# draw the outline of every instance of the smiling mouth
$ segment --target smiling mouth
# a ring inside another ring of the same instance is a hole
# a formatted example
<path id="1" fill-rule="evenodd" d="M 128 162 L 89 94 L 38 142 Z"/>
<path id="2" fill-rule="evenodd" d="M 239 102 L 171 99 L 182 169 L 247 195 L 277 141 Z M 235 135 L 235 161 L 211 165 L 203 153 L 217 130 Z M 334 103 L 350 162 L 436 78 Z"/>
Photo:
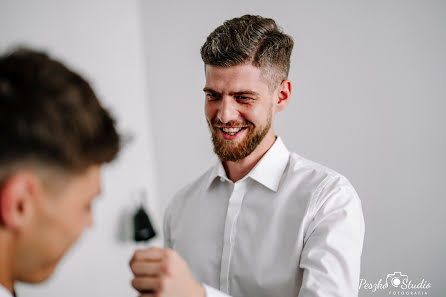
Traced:
<path id="1" fill-rule="evenodd" d="M 247 128 L 248 127 L 219 127 L 220 130 L 225 133 L 231 136 L 233 136 L 240 132 L 241 131 Z"/>

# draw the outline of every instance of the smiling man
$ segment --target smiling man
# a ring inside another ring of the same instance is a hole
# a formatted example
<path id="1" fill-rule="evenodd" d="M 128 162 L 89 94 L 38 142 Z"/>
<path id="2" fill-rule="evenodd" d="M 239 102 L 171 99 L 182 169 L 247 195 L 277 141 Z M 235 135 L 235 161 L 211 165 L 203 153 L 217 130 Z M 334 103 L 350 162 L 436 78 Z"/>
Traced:
<path id="1" fill-rule="evenodd" d="M 348 297 L 357 296 L 364 229 L 364 223 L 360 201 L 354 189 L 345 177 L 338 173 L 289 151 L 274 131 L 274 117 L 286 108 L 291 96 L 291 83 L 288 79 L 293 40 L 279 29 L 274 20 L 257 16 L 246 15 L 226 22 L 210 34 L 201 49 L 201 55 L 205 65 L 205 112 L 218 162 L 200 177 L 180 191 L 171 202 L 165 214 L 164 231 L 166 249 L 151 248 L 137 251 L 131 261 L 131 267 L 135 275 L 133 286 L 144 296 L 187 296 L 290 297 L 331 296 Z"/>
<path id="2" fill-rule="evenodd" d="M 94 199 L 100 192 L 100 179 L 101 165 L 114 159 L 120 149 L 120 140 L 115 127 L 114 121 L 106 110 L 101 106 L 89 84 L 81 77 L 45 54 L 29 50 L 19 50 L 0 58 L 0 237 L 0 297 L 8 297 L 14 295 L 14 283 L 18 281 L 33 283 L 38 283 L 48 278 L 53 272 L 58 262 L 86 228 L 92 225 L 92 204 Z"/>

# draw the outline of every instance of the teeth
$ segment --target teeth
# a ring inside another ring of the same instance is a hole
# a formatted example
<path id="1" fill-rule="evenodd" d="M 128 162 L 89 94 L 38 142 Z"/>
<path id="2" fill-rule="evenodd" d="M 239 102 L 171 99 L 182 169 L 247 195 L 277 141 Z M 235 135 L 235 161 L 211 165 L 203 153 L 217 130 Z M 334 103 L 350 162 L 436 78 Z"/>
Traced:
<path id="1" fill-rule="evenodd" d="M 231 135 L 233 135 L 240 131 L 242 128 L 240 127 L 238 128 L 222 128 L 222 130 L 226 133 L 227 133 Z"/>

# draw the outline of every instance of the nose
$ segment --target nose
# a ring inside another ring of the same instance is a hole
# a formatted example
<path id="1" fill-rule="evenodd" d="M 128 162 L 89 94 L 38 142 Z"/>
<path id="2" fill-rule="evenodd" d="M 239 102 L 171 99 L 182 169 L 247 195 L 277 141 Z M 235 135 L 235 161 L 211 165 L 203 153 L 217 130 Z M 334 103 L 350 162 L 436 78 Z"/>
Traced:
<path id="1" fill-rule="evenodd" d="M 220 102 L 220 104 L 217 116 L 219 120 L 223 123 L 227 123 L 231 121 L 236 121 L 238 118 L 238 114 L 237 107 L 235 103 L 230 96 L 224 96 Z"/>

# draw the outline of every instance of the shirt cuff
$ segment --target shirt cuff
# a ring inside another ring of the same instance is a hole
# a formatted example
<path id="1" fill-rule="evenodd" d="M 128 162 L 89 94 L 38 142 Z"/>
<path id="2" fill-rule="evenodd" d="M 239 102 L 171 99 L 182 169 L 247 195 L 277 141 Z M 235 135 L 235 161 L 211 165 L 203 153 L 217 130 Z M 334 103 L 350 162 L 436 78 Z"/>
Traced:
<path id="1" fill-rule="evenodd" d="M 206 293 L 206 297 L 230 297 L 230 296 L 216 289 L 205 284 L 202 284 L 204 288 Z"/>

